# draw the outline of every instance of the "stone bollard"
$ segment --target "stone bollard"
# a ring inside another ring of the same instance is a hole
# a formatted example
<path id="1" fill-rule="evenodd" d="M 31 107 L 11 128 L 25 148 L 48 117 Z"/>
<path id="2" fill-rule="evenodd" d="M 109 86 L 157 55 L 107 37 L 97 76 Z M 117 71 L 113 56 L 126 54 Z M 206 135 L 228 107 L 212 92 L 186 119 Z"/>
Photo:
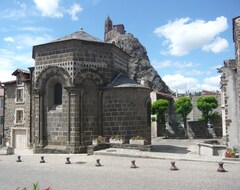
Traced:
<path id="1" fill-rule="evenodd" d="M 66 160 L 65 164 L 71 164 L 70 159 L 70 157 L 67 157 Z"/>
<path id="2" fill-rule="evenodd" d="M 216 170 L 219 172 L 227 172 L 223 167 L 223 162 L 219 162 L 218 165 L 219 163 L 219 168 Z"/>
<path id="3" fill-rule="evenodd" d="M 45 163 L 44 156 L 41 156 L 40 164 L 41 163 Z"/>
<path id="4" fill-rule="evenodd" d="M 16 157 L 19 158 L 15 161 L 18 162 L 23 162 L 21 160 L 21 156 Z"/>
<path id="5" fill-rule="evenodd" d="M 175 171 L 180 170 L 175 166 L 175 162 L 173 161 L 172 160 L 170 169 L 171 171 Z"/>
<path id="6" fill-rule="evenodd" d="M 131 161 L 132 165 L 131 163 L 131 168 L 137 168 L 136 163 L 135 165 L 135 160 L 133 160 Z"/>
<path id="7" fill-rule="evenodd" d="M 95 166 L 100 167 L 98 166 L 102 166 L 100 162 L 100 159 L 97 159 L 96 162 Z"/>

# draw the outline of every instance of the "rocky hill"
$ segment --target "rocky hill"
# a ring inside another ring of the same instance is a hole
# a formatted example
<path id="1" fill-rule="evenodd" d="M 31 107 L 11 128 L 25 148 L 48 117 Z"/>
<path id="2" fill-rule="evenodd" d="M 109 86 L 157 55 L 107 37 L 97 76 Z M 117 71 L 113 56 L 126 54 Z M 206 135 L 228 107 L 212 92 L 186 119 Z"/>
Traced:
<path id="1" fill-rule="evenodd" d="M 136 38 L 131 34 L 130 33 L 124 34 L 117 33 L 116 31 L 110 31 L 110 34 L 107 35 L 111 37 L 110 38 L 109 43 L 113 43 L 131 56 L 129 63 L 129 77 L 141 83 L 144 81 L 144 84 L 155 90 L 165 93 L 171 93 L 171 91 L 169 88 L 161 78 L 157 72 L 153 67 L 150 62 L 145 47 L 141 44 L 137 38 Z"/>

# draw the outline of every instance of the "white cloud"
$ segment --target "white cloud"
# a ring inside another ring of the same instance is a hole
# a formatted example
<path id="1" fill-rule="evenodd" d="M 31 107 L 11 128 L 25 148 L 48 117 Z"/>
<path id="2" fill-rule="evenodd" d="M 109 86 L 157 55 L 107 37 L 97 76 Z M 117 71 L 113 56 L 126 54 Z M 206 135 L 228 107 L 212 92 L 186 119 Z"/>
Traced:
<path id="1" fill-rule="evenodd" d="M 166 60 L 159 62 L 155 60 L 151 61 L 152 64 L 155 69 L 162 68 L 167 68 L 172 66 L 173 62 L 169 60 Z"/>
<path id="2" fill-rule="evenodd" d="M 205 73 L 205 72 L 194 69 L 192 70 L 187 70 L 181 71 L 188 75 L 195 76 L 199 76 L 207 73 Z"/>
<path id="3" fill-rule="evenodd" d="M 24 2 L 16 1 L 15 2 L 16 4 L 23 9 L 26 9 L 27 7 L 25 3 Z"/>
<path id="4" fill-rule="evenodd" d="M 159 62 L 155 60 L 154 60 L 151 62 L 154 67 L 154 68 L 158 69 L 159 68 L 166 68 L 170 67 L 181 68 L 189 68 L 194 67 L 194 64 L 190 62 L 177 62 L 179 61 L 175 62 L 170 60 L 166 60 Z"/>
<path id="5" fill-rule="evenodd" d="M 171 90 L 176 91 L 176 89 L 179 93 L 192 92 L 199 92 L 203 90 L 213 91 L 220 90 L 220 75 L 211 77 L 205 78 L 203 83 L 202 84 L 195 78 L 190 77 L 186 77 L 180 74 L 176 74 L 174 75 L 166 75 L 162 77 L 163 81 L 168 85 Z"/>
<path id="6" fill-rule="evenodd" d="M 20 9 L 18 10 L 14 9 L 12 10 L 8 9 L 3 11 L 0 13 L 0 19 L 12 19 L 25 18 L 26 16 L 26 14 L 25 9 Z"/>
<path id="7" fill-rule="evenodd" d="M 14 42 L 15 41 L 14 38 L 9 36 L 10 37 L 6 37 L 5 36 L 4 41 L 9 42 Z"/>
<path id="8" fill-rule="evenodd" d="M 202 89 L 212 91 L 220 90 L 220 75 L 219 75 L 212 77 L 208 77 L 204 79 L 204 82 L 202 86 Z"/>
<path id="9" fill-rule="evenodd" d="M 25 47 L 18 45 L 20 46 L 16 46 L 17 49 L 20 50 L 24 48 Z"/>
<path id="10" fill-rule="evenodd" d="M 227 22 L 227 18 L 222 16 L 216 18 L 216 20 L 207 22 L 203 20 L 199 20 L 191 21 L 190 18 L 181 18 L 174 21 L 170 21 L 168 24 L 158 27 L 154 30 L 154 33 L 161 37 L 165 38 L 163 45 L 168 47 L 167 53 L 173 55 L 178 56 L 182 56 L 188 54 L 191 50 L 195 49 L 200 48 L 205 51 L 211 51 L 217 53 L 224 51 L 228 46 L 228 42 L 224 39 L 219 37 L 220 33 L 224 31 L 228 28 Z"/>
<path id="11" fill-rule="evenodd" d="M 48 32 L 52 30 L 50 28 L 40 27 L 26 26 L 19 29 L 21 31 L 33 32 L 37 33 L 42 32 L 40 33 L 44 32 Z"/>
<path id="12" fill-rule="evenodd" d="M 20 35 L 16 37 L 17 39 L 18 45 L 24 46 L 27 47 L 31 47 L 32 49 L 32 46 L 42 44 L 47 43 L 51 41 L 52 41 L 52 37 L 50 35 L 44 34 L 40 36 L 33 35 L 29 35 L 28 34 L 24 35 Z"/>
<path id="13" fill-rule="evenodd" d="M 8 68 L 6 69 L 1 69 L 0 72 L 0 81 L 3 82 L 14 80 L 17 78 L 14 76 L 12 76 L 12 72 L 13 74 L 14 70 L 12 70 Z M 0 65 L 1 67 L 1 63 Z"/>
<path id="14" fill-rule="evenodd" d="M 5 82 L 5 81 L 14 80 L 15 78 L 12 74 L 16 68 L 20 65 L 21 65 L 21 69 L 23 67 L 27 67 L 33 65 L 33 61 L 30 54 L 28 53 L 19 55 L 14 52 L 10 51 L 6 49 L 0 49 L 0 81 Z"/>
<path id="15" fill-rule="evenodd" d="M 174 74 L 176 75 L 166 75 L 162 77 L 163 81 L 174 91 L 176 90 L 181 93 L 185 93 L 186 91 L 195 92 L 201 91 L 201 85 L 197 84 L 199 83 L 197 79 L 188 77 L 183 77 L 185 76 L 178 74 Z"/>
<path id="16" fill-rule="evenodd" d="M 14 5 L 15 4 L 17 5 L 17 9 L 12 8 L 10 9 L 6 9 L 2 11 L 1 11 L 0 15 L 0 19 L 15 19 L 15 20 L 17 19 L 26 17 L 26 13 L 27 7 L 25 3 L 22 3 L 18 1 L 14 1 Z"/>
<path id="17" fill-rule="evenodd" d="M 210 44 L 203 46 L 202 49 L 204 51 L 208 51 L 206 52 L 212 51 L 214 53 L 219 53 L 225 51 L 228 46 L 228 41 L 225 39 L 219 37 L 217 38 Z"/>
<path id="18" fill-rule="evenodd" d="M 89 0 L 92 4 L 94 6 L 101 2 L 103 0 Z"/>
<path id="19" fill-rule="evenodd" d="M 59 18 L 63 17 L 63 13 L 60 11 L 59 4 L 60 0 L 34 0 L 35 3 L 37 7 L 41 12 L 42 16 L 53 17 Z"/>
<path id="20" fill-rule="evenodd" d="M 71 19 L 75 21 L 79 20 L 78 19 L 78 18 L 77 14 L 83 10 L 83 9 L 80 4 L 76 4 L 76 3 L 68 10 L 70 11 L 68 11 L 71 16 Z"/>
<path id="21" fill-rule="evenodd" d="M 15 46 L 18 50 L 23 49 L 28 49 L 33 47 L 31 46 L 47 43 L 53 40 L 51 36 L 47 34 L 43 34 L 38 36 L 39 35 L 26 34 L 22 35 L 14 36 L 14 41 L 13 41 Z M 10 39 L 9 39 L 7 40 L 12 40 Z"/>

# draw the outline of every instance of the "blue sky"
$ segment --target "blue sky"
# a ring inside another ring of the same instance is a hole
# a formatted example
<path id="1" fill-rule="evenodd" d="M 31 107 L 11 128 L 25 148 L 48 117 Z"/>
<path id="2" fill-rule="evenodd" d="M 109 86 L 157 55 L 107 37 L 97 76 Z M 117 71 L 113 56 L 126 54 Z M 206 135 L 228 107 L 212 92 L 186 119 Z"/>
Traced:
<path id="1" fill-rule="evenodd" d="M 216 69 L 222 66 L 224 60 L 235 58 L 234 45 L 232 35 L 232 18 L 240 16 L 239 8 L 240 4 L 240 0 L 202 0 L 200 1 L 192 0 L 118 0 L 36 0 L 0 0 L 0 81 L 5 81 L 14 79 L 11 73 L 18 68 L 26 69 L 34 64 L 32 57 L 32 46 L 52 41 L 63 36 L 77 31 L 82 27 L 85 31 L 94 36 L 103 39 L 104 26 L 104 22 L 107 16 L 110 16 L 114 24 L 124 24 L 126 31 L 133 34 L 146 47 L 150 61 L 162 78 L 172 90 L 180 92 L 189 91 L 194 92 L 203 90 L 219 90 L 219 86 L 220 76 Z"/>

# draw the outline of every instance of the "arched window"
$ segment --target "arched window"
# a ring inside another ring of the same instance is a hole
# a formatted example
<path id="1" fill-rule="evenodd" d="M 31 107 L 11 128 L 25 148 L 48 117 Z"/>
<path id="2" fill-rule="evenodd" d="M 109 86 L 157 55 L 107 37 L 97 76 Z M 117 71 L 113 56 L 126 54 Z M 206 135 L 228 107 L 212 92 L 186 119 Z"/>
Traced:
<path id="1" fill-rule="evenodd" d="M 61 105 L 62 103 L 62 85 L 60 83 L 56 83 L 54 87 L 54 105 Z"/>

